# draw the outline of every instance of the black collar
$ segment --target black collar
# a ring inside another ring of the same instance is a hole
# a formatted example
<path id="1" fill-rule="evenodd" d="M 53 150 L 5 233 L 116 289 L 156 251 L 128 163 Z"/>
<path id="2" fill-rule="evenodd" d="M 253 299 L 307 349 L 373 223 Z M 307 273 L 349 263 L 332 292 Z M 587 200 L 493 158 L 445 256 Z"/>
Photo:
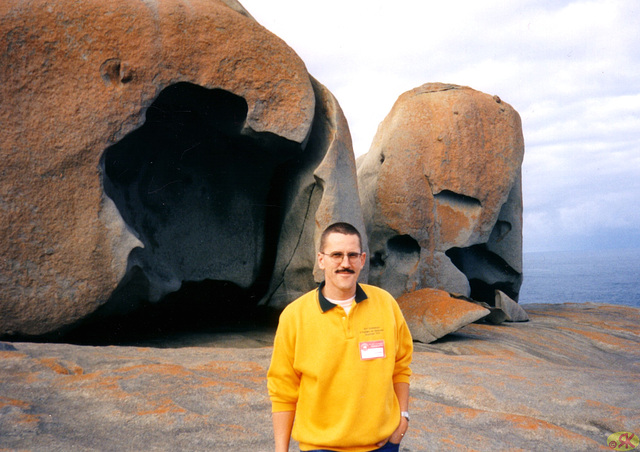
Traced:
<path id="1" fill-rule="evenodd" d="M 335 307 L 336 305 L 327 300 L 325 296 L 322 293 L 322 289 L 325 284 L 324 280 L 317 289 L 318 293 L 318 297 L 320 306 L 323 312 L 326 312 Z M 367 295 L 359 284 L 357 284 L 356 289 L 355 300 L 357 304 L 367 299 L 369 297 Z"/>

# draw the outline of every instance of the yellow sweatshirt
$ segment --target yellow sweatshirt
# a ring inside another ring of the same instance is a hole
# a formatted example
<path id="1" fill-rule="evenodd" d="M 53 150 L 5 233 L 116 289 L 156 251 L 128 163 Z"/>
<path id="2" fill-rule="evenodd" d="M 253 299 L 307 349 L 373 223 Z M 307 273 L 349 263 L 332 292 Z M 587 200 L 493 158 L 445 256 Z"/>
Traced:
<path id="1" fill-rule="evenodd" d="M 292 436 L 299 442 L 301 451 L 326 448 L 338 451 L 361 452 L 377 449 L 376 443 L 389 437 L 400 423 L 400 407 L 392 384 L 402 382 L 409 383 L 413 347 L 410 332 L 397 303 L 389 293 L 375 286 L 358 285 L 355 303 L 348 316 L 342 308 L 327 301 L 319 289 L 309 292 L 287 306 L 281 315 L 275 339 L 271 365 L 268 372 L 268 387 L 273 412 L 296 411 Z"/>

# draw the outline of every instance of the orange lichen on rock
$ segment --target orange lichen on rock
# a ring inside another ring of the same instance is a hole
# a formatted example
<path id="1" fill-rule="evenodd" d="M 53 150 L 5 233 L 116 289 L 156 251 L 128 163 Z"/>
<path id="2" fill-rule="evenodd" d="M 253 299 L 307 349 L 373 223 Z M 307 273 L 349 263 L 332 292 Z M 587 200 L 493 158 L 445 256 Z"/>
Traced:
<path id="1" fill-rule="evenodd" d="M 397 301 L 403 312 L 414 339 L 425 343 L 431 342 L 461 328 L 466 325 L 482 318 L 489 314 L 489 310 L 477 304 L 451 297 L 446 291 L 426 288 L 400 296 Z"/>
<path id="2" fill-rule="evenodd" d="M 37 361 L 41 364 L 59 374 L 64 375 L 82 375 L 83 369 L 77 365 L 73 364 L 66 365 L 54 358 L 43 358 Z"/>
<path id="3" fill-rule="evenodd" d="M 137 411 L 136 414 L 141 416 L 148 415 L 159 415 L 174 414 L 187 413 L 187 410 L 181 407 L 176 405 L 173 400 L 169 399 L 165 399 L 156 401 L 150 404 L 154 406 L 149 409 Z"/>
<path id="4" fill-rule="evenodd" d="M 21 353 L 14 351 L 0 351 L 0 359 L 10 359 L 14 358 L 17 359 L 25 357 L 25 355 Z"/>
<path id="5" fill-rule="evenodd" d="M 120 373 L 127 374 L 125 378 L 135 378 L 141 376 L 146 376 L 151 374 L 155 374 L 178 377 L 190 377 L 194 374 L 184 367 L 176 364 L 166 364 L 154 363 L 152 364 L 143 364 L 124 367 L 116 370 L 115 372 Z"/>
<path id="6" fill-rule="evenodd" d="M 632 341 L 612 335 L 610 332 L 601 332 L 580 330 L 575 328 L 563 327 L 559 327 L 560 330 L 567 331 L 583 336 L 587 339 L 593 341 L 594 343 L 609 349 L 616 349 L 622 351 L 637 347 L 637 342 Z"/>
<path id="7" fill-rule="evenodd" d="M 30 404 L 22 400 L 9 398 L 1 396 L 0 397 L 0 408 L 2 408 L 8 406 L 19 407 L 17 408 L 25 409 L 30 407 Z"/>
<path id="8" fill-rule="evenodd" d="M 472 215 L 465 211 L 457 210 L 446 204 L 436 203 L 436 215 L 438 227 L 438 236 L 440 241 L 446 243 L 457 243 L 465 240 L 471 234 L 471 228 L 476 224 L 478 214 L 474 211 Z"/>

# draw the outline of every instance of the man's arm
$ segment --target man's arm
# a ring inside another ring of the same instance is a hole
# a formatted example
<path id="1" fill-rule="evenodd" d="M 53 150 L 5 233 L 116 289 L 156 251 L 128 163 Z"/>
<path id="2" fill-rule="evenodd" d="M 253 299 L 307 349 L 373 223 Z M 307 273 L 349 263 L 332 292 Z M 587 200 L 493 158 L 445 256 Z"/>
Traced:
<path id="1" fill-rule="evenodd" d="M 409 397 L 410 387 L 409 383 L 399 382 L 394 384 L 394 390 L 398 399 L 401 411 L 409 412 Z"/>
<path id="2" fill-rule="evenodd" d="M 294 420 L 300 382 L 300 374 L 294 369 L 293 364 L 295 357 L 296 330 L 291 312 L 291 304 L 281 314 L 275 337 L 271 363 L 267 375 L 267 386 L 272 405 L 272 419 L 276 452 L 288 452 L 289 444 Z"/>
<path id="3" fill-rule="evenodd" d="M 295 415 L 295 411 L 284 411 L 280 412 L 276 412 L 272 413 L 272 417 L 275 443 L 275 452 L 288 452 L 291 433 Z"/>
<path id="4" fill-rule="evenodd" d="M 409 390 L 410 386 L 409 383 L 399 382 L 394 384 L 394 390 L 398 399 L 400 407 L 400 411 L 408 411 L 409 403 Z M 377 444 L 378 447 L 381 447 L 389 441 L 395 444 L 399 444 L 402 440 L 408 428 L 409 421 L 405 417 L 401 417 L 400 422 L 397 428 L 388 439 Z"/>
<path id="5" fill-rule="evenodd" d="M 393 378 L 396 383 L 393 383 L 394 391 L 399 403 L 400 411 L 408 411 L 409 403 L 409 394 L 410 390 L 409 379 L 411 372 L 409 366 L 412 360 L 413 344 L 410 332 L 403 315 L 397 303 L 394 303 L 395 314 L 398 320 L 399 328 L 400 346 L 396 357 L 396 361 Z M 399 444 L 407 431 L 409 422 L 406 418 L 401 416 L 397 428 L 387 440 L 380 443 L 379 448 L 388 441 Z"/>

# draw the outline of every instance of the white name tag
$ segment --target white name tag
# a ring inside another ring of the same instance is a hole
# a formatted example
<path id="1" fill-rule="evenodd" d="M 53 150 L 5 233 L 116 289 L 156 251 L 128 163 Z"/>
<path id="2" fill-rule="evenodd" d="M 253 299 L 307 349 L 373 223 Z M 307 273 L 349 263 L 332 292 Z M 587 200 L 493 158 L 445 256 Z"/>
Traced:
<path id="1" fill-rule="evenodd" d="M 383 358 L 387 355 L 385 353 L 384 340 L 378 340 L 376 341 L 372 341 L 360 342 L 360 352 L 362 360 L 369 360 L 379 358 Z"/>

